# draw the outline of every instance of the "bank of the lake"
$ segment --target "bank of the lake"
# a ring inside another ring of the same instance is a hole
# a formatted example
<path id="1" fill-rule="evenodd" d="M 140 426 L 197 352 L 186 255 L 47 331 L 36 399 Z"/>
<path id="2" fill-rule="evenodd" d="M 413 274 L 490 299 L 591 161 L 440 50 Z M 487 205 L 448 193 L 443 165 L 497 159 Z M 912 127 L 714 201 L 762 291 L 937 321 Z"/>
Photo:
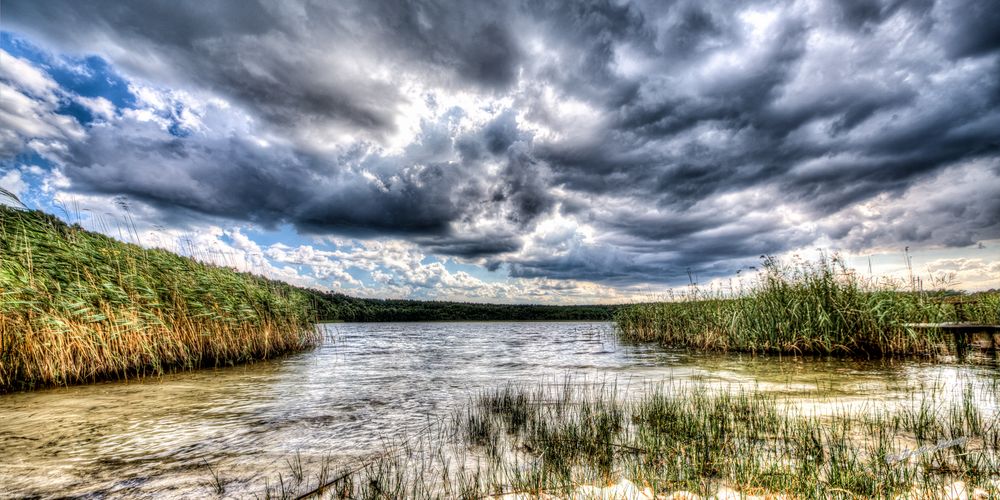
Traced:
<path id="1" fill-rule="evenodd" d="M 421 300 L 379 299 L 353 297 L 340 293 L 309 290 L 316 305 L 317 315 L 325 321 L 360 322 L 441 321 L 610 321 L 624 305 L 556 305 L 534 304 L 500 304 Z"/>
<path id="2" fill-rule="evenodd" d="M 1000 292 L 986 292 L 969 295 L 945 290 L 922 291 L 910 289 L 897 282 L 865 278 L 848 269 L 838 258 L 783 263 L 767 257 L 757 275 L 735 284 L 735 289 L 725 292 L 700 290 L 694 287 L 678 300 L 633 305 L 617 311 L 615 320 L 623 339 L 657 342 L 667 346 L 717 351 L 731 351 L 801 355 L 835 355 L 860 357 L 905 355 L 932 356 L 940 353 L 949 339 L 941 330 L 913 328 L 911 324 L 965 321 L 981 324 L 1000 325 Z"/>
<path id="3" fill-rule="evenodd" d="M 289 285 L 222 267 L 209 265 L 162 250 L 147 249 L 68 225 L 49 214 L 0 206 L 0 392 L 165 373 L 171 370 L 226 365 L 269 358 L 314 346 L 320 340 L 313 326 L 316 318 L 309 295 Z"/>

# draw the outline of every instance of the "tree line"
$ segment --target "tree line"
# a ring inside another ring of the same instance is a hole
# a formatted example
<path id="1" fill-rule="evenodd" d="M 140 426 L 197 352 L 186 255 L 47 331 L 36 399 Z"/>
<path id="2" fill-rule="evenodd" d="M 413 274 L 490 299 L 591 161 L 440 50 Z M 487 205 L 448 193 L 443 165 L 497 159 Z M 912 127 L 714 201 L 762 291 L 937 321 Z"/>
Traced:
<path id="1" fill-rule="evenodd" d="M 358 298 L 335 292 L 327 292 L 310 289 L 306 291 L 311 295 L 319 321 L 372 322 L 425 321 L 546 321 L 577 320 L 610 321 L 621 305 L 563 305 L 490 304 L 457 302 Z"/>

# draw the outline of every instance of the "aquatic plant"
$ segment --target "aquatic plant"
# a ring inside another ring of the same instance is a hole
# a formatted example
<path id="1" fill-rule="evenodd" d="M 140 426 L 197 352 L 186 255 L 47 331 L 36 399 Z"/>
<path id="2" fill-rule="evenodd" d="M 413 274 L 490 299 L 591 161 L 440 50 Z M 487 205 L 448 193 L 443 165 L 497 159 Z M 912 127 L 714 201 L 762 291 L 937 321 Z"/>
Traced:
<path id="1" fill-rule="evenodd" d="M 740 284 L 741 292 L 731 295 L 701 291 L 695 287 L 680 300 L 635 305 L 620 309 L 614 318 L 621 338 L 638 341 L 655 341 L 670 346 L 712 350 L 804 354 L 883 355 L 898 354 L 929 354 L 937 351 L 944 338 L 938 331 L 909 328 L 908 323 L 956 321 L 958 309 L 948 303 L 946 292 L 921 292 L 902 289 L 897 283 L 861 279 L 837 258 L 824 258 L 814 262 L 799 262 L 787 266 L 772 258 L 766 258 L 756 280 Z M 1000 315 L 1000 293 L 983 293 L 964 310 L 968 320 L 994 324 Z"/>
<path id="2" fill-rule="evenodd" d="M 669 382 L 626 394 L 611 384 L 573 384 L 567 380 L 564 384 L 530 386 L 506 385 L 481 393 L 431 432 L 387 446 L 384 452 L 331 476 L 324 462 L 323 481 L 307 481 L 308 491 L 272 491 L 268 496 L 351 498 L 486 498 L 514 494 L 574 498 L 608 484 L 633 484 L 651 497 L 683 491 L 706 498 L 715 495 L 764 495 L 796 498 L 938 498 L 947 490 L 964 489 L 969 497 L 1000 494 L 1000 429 L 995 406 L 981 403 L 998 399 L 998 385 L 965 383 L 958 399 L 944 386 L 913 388 L 912 400 L 855 411 L 844 408 L 821 414 L 757 389 L 734 389 Z"/>
<path id="3" fill-rule="evenodd" d="M 314 345 L 319 339 L 314 326 L 315 316 L 308 295 L 286 284 L 223 267 L 201 263 L 163 250 L 146 249 L 72 226 L 44 213 L 0 206 L 0 392 L 141 375 L 156 375 L 177 369 L 226 365 L 262 359 Z"/>

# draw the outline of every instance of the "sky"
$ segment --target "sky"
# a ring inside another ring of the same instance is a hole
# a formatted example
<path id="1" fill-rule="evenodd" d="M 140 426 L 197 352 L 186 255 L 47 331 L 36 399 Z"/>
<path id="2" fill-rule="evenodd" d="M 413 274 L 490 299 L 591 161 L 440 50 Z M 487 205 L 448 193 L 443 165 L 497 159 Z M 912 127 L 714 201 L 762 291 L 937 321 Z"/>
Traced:
<path id="1" fill-rule="evenodd" d="M 368 297 L 531 303 L 607 303 L 657 299 L 690 285 L 733 291 L 768 255 L 792 261 L 839 255 L 862 276 L 891 279 L 909 276 L 969 291 L 1000 287 L 1000 6 L 991 1 L 562 1 L 458 2 L 367 0 L 353 2 L 4 0 L 0 10 L 0 185 L 29 205 L 112 236 L 304 285 Z"/>

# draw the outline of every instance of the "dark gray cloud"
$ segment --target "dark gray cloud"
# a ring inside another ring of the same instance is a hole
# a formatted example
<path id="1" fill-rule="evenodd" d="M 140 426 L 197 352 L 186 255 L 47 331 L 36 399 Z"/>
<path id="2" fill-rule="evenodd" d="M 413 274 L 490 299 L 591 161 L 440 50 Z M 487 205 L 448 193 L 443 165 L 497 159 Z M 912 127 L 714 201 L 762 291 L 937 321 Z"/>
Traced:
<path id="1" fill-rule="evenodd" d="M 419 237 L 414 240 L 433 253 L 450 255 L 468 259 L 473 259 L 498 255 L 519 250 L 523 243 L 521 238 L 516 233 L 508 232 L 501 233 L 473 234 L 426 237 Z"/>
<path id="2" fill-rule="evenodd" d="M 994 2 L 969 0 L 965 1 L 946 2 L 942 7 L 943 13 L 945 17 L 943 30 L 945 34 L 944 46 L 949 56 L 954 58 L 971 57 L 987 55 L 1000 49 L 1000 34 L 995 27 L 1000 23 L 1000 10 Z"/>
<path id="3" fill-rule="evenodd" d="M 21 32 L 56 42 L 65 52 L 102 53 L 136 75 L 180 86 L 196 86 L 219 92 L 251 108 L 255 114 L 278 127 L 337 126 L 361 129 L 376 137 L 394 130 L 394 113 L 403 100 L 394 79 L 371 74 L 372 67 L 385 64 L 392 73 L 404 65 L 431 78 L 444 68 L 447 77 L 501 90 L 514 82 L 520 57 L 518 45 L 498 9 L 482 5 L 461 13 L 445 2 L 360 2 L 352 6 L 306 2 L 299 4 L 235 0 L 214 2 L 156 1 L 140 3 L 97 2 L 65 2 L 58 5 L 16 1 L 5 5 L 5 15 Z"/>
<path id="4" fill-rule="evenodd" d="M 513 276 L 590 279 L 619 285 L 652 281 L 686 282 L 692 269 L 704 277 L 728 274 L 764 255 L 807 246 L 819 241 L 854 250 L 915 244 L 959 246 L 999 237 L 1000 138 L 1000 8 L 991 2 L 843 0 L 835 2 L 638 1 L 448 2 L 391 0 L 343 3 L 283 2 L 36 2 L 12 0 L 4 3 L 5 27 L 60 52 L 101 55 L 137 81 L 225 99 L 250 118 L 252 134 L 226 128 L 171 135 L 153 122 L 129 119 L 94 127 L 58 155 L 75 189 L 135 197 L 169 211 L 173 208 L 271 225 L 289 222 L 305 232 L 404 236 L 432 252 L 477 261 L 494 270 L 506 263 Z M 412 126 L 414 109 L 423 106 L 419 129 L 407 146 L 389 147 Z M 579 225 L 561 232 L 545 222 L 560 217 Z M 597 233 L 584 238 L 582 225 Z"/>
<path id="5" fill-rule="evenodd" d="M 924 17 L 933 7 L 935 2 L 931 0 L 837 0 L 831 3 L 835 19 L 839 20 L 846 27 L 853 30 L 861 30 L 874 28 L 883 23 L 901 9 L 910 10 L 913 15 Z"/>
<path id="6" fill-rule="evenodd" d="M 166 210 L 177 206 L 211 215 L 252 221 L 269 226 L 288 221 L 309 232 L 337 232 L 354 235 L 446 235 L 450 223 L 462 215 L 461 204 L 474 203 L 480 194 L 474 172 L 446 163 L 415 164 L 402 157 L 371 157 L 363 151 L 348 151 L 336 156 L 308 154 L 286 147 L 263 147 L 242 137 L 225 137 L 212 140 L 170 136 L 153 122 L 135 122 L 127 125 L 130 134 L 122 134 L 119 127 L 99 126 L 92 128 L 86 141 L 73 144 L 65 154 L 66 173 L 79 189 L 111 194 L 122 194 L 155 204 Z"/>

